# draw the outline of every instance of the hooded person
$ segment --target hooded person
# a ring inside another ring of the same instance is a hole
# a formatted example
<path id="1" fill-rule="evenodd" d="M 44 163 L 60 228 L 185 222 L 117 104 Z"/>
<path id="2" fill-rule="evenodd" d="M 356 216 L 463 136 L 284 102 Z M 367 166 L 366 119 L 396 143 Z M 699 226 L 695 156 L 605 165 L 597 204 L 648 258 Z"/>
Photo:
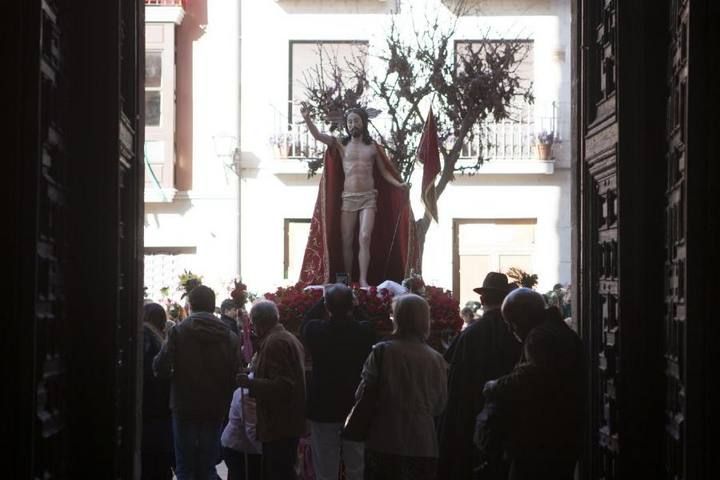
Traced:
<path id="1" fill-rule="evenodd" d="M 181 480 L 191 478 L 214 478 L 216 460 L 220 454 L 220 438 L 224 422 L 235 388 L 235 376 L 239 366 L 237 342 L 237 336 L 213 314 L 215 307 L 215 293 L 206 286 L 200 285 L 189 291 L 188 298 L 190 316 L 168 331 L 168 338 L 153 361 L 153 370 L 157 376 L 171 379 L 170 406 L 172 413 L 177 479 Z"/>
<path id="2" fill-rule="evenodd" d="M 480 469 L 480 458 L 473 444 L 473 438 L 475 419 L 482 409 L 484 402 L 482 390 L 485 383 L 510 372 L 520 357 L 520 344 L 508 328 L 501 315 L 500 308 L 505 296 L 517 286 L 508 282 L 507 276 L 498 272 L 488 272 L 481 287 L 473 289 L 479 294 L 483 309 L 482 317 L 462 331 L 444 355 L 449 364 L 447 407 L 439 423 L 439 455 L 438 478 L 463 480 L 477 478 L 476 471 Z M 506 479 L 508 466 L 500 461 L 484 466 L 481 479 Z"/>

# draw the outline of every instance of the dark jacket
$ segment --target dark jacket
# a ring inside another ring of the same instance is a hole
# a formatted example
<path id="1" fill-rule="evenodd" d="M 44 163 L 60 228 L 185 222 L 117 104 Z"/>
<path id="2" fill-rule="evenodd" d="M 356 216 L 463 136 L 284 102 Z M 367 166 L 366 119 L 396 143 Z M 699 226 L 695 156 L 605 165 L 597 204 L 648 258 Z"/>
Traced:
<path id="1" fill-rule="evenodd" d="M 325 306 L 325 300 L 323 296 L 303 315 L 303 323 L 312 320 L 328 320 L 329 315 Z M 367 322 L 369 319 L 367 314 L 362 306 L 356 305 L 352 309 L 352 316 L 356 322 Z"/>
<path id="2" fill-rule="evenodd" d="M 278 324 L 262 337 L 257 355 L 255 376 L 250 382 L 249 394 L 257 399 L 257 436 L 259 441 L 266 442 L 283 439 L 300 437 L 306 430 L 304 410 L 306 397 L 304 363 L 304 349 L 297 338 Z"/>
<path id="3" fill-rule="evenodd" d="M 163 340 L 159 333 L 146 323 L 143 327 L 143 403 L 142 408 L 143 420 L 162 418 L 169 419 L 171 414 L 169 406 L 170 386 L 169 379 L 156 377 L 153 372 L 153 360 L 162 348 Z"/>
<path id="4" fill-rule="evenodd" d="M 221 314 L 220 319 L 235 335 L 239 335 L 239 330 L 237 321 L 234 318 Z"/>
<path id="5" fill-rule="evenodd" d="M 146 323 L 143 329 L 143 393 L 142 416 L 143 423 L 142 438 L 142 452 L 172 452 L 172 435 L 171 412 L 169 407 L 170 383 L 167 378 L 159 378 L 154 375 L 152 369 L 153 359 L 161 349 L 163 341 L 159 333 Z"/>
<path id="6" fill-rule="evenodd" d="M 348 318 L 337 320 L 311 320 L 304 322 L 301 328 L 301 336 L 312 358 L 312 371 L 308 388 L 307 418 L 313 421 L 330 423 L 343 422 L 354 403 L 356 390 L 359 383 L 363 366 L 375 342 L 375 334 L 367 324 L 362 324 Z"/>
<path id="7" fill-rule="evenodd" d="M 445 358 L 450 364 L 448 378 L 448 403 L 439 425 L 439 436 L 440 454 L 437 478 L 464 480 L 473 478 L 473 471 L 479 464 L 480 460 L 473 443 L 473 436 L 476 417 L 483 408 L 484 400 L 482 393 L 483 386 L 489 380 L 495 379 L 510 372 L 519 359 L 521 345 L 512 334 L 502 318 L 499 309 L 487 311 L 480 320 L 466 328 L 452 345 Z"/>
<path id="8" fill-rule="evenodd" d="M 171 378 L 170 406 L 175 417 L 205 420 L 221 420 L 226 417 L 235 387 L 235 376 L 238 370 L 239 362 L 237 355 L 237 336 L 231 332 L 227 326 L 211 313 L 199 312 L 191 315 L 169 331 L 167 340 L 153 362 L 153 368 L 157 376 Z"/>
<path id="9" fill-rule="evenodd" d="M 486 429 L 485 434 L 498 435 L 511 462 L 511 479 L 572 479 L 575 464 L 580 454 L 584 379 L 584 359 L 582 343 L 576 333 L 558 317 L 549 319 L 531 331 L 523 344 L 523 361 L 515 367 L 511 373 L 500 378 L 486 389 L 489 411 L 479 418 L 479 430 L 491 423 L 492 428 Z M 482 441 L 482 430 L 476 436 Z"/>

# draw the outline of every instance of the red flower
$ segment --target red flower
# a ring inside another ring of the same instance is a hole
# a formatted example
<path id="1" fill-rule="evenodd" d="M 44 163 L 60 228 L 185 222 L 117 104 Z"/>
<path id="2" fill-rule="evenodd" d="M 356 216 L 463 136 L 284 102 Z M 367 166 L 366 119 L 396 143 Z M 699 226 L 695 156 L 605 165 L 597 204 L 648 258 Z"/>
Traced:
<path id="1" fill-rule="evenodd" d="M 297 333 L 300 325 L 306 312 L 322 297 L 322 290 L 316 289 L 305 291 L 302 283 L 291 286 L 278 288 L 274 293 L 266 293 L 263 297 L 276 303 L 280 314 L 280 321 L 290 331 Z M 425 286 L 425 297 L 430 305 L 431 329 L 434 333 L 449 330 L 458 332 L 463 324 L 459 312 L 459 304 L 450 291 L 437 287 Z M 375 329 L 379 331 L 386 331 L 391 330 L 393 326 L 390 318 L 393 296 L 387 289 L 378 290 L 375 286 L 365 289 L 354 287 L 353 290 L 360 306 L 364 309 Z"/>
<path id="2" fill-rule="evenodd" d="M 230 295 L 233 300 L 238 308 L 243 308 L 248 299 L 247 286 L 243 283 L 238 281 L 234 281 L 235 286 Z"/>

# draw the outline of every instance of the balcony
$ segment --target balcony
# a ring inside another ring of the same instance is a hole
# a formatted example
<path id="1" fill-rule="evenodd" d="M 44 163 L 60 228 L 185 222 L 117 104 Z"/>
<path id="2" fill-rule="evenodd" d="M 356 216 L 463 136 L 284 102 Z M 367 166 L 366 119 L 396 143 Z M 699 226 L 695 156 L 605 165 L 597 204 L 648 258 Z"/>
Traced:
<path id="1" fill-rule="evenodd" d="M 476 164 L 477 158 L 482 158 L 486 161 L 477 173 L 481 174 L 531 173 L 550 174 L 554 172 L 554 159 L 539 160 L 533 135 L 539 130 L 552 130 L 556 123 L 554 118 L 534 118 L 527 114 L 523 120 L 509 120 L 501 122 L 487 122 L 476 127 L 472 135 L 464 145 L 457 163 L 457 167 L 470 167 Z M 271 140 L 276 160 L 286 159 L 308 161 L 321 158 L 326 147 L 313 138 L 304 124 L 292 124 L 287 127 L 286 131 L 276 134 Z M 287 169 L 278 166 L 281 170 L 286 171 L 302 169 L 303 164 L 297 162 Z"/>
<path id="2" fill-rule="evenodd" d="M 145 6 L 177 6 L 184 7 L 186 0 L 145 0 Z"/>
<path id="3" fill-rule="evenodd" d="M 146 23 L 174 23 L 178 26 L 182 21 L 185 14 L 185 7 L 187 0 L 145 0 L 145 19 Z"/>

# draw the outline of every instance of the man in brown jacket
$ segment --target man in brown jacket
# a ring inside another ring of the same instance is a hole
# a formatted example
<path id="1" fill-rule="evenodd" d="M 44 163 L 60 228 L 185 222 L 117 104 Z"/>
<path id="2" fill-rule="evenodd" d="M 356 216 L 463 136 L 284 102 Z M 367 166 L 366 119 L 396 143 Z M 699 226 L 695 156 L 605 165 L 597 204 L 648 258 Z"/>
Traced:
<path id="1" fill-rule="evenodd" d="M 257 355 L 254 378 L 250 379 L 244 374 L 238 375 L 237 382 L 240 387 L 249 388 L 250 395 L 257 399 L 257 437 L 263 444 L 263 478 L 267 480 L 284 480 L 295 479 L 294 467 L 297 456 L 298 438 L 306 432 L 305 413 L 305 397 L 304 352 L 301 343 L 279 323 L 279 313 L 276 305 L 270 301 L 260 301 L 253 306 L 250 312 L 250 319 L 259 338 L 260 345 Z"/>

